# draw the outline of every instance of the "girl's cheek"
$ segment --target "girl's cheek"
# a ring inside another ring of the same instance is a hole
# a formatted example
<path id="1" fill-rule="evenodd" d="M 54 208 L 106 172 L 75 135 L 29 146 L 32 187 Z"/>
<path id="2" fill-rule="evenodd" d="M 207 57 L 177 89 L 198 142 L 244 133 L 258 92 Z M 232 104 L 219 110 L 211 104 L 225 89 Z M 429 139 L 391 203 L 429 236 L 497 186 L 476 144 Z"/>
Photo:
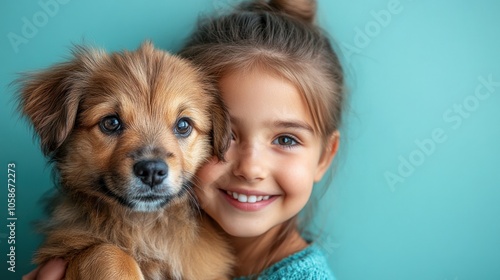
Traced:
<path id="1" fill-rule="evenodd" d="M 207 187 L 211 185 L 218 180 L 220 176 L 222 176 L 225 172 L 225 164 L 219 161 L 218 161 L 216 157 L 213 157 L 199 169 L 197 173 L 197 178 L 200 185 L 199 186 L 203 188 Z"/>

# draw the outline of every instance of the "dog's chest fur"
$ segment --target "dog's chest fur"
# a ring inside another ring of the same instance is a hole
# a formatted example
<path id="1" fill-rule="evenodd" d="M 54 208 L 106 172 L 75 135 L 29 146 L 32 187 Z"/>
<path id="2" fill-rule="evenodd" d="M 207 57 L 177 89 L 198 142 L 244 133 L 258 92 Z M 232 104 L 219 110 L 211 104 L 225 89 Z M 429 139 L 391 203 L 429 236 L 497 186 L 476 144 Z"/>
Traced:
<path id="1" fill-rule="evenodd" d="M 174 201 L 165 208 L 153 213 L 144 213 L 132 212 L 123 207 L 121 211 L 116 211 L 116 207 L 112 209 L 104 204 L 100 205 L 90 204 L 76 206 L 74 201 L 67 198 L 54 210 L 58 213 L 46 228 L 48 238 L 37 254 L 36 263 L 42 263 L 53 257 L 61 257 L 69 260 L 87 247 L 101 243 L 114 244 L 134 258 L 140 266 L 146 279 L 176 279 L 185 278 L 185 264 L 193 257 L 189 255 L 198 244 L 200 233 L 200 220 L 196 211 L 185 198 Z M 66 238 L 61 242 L 62 235 Z"/>

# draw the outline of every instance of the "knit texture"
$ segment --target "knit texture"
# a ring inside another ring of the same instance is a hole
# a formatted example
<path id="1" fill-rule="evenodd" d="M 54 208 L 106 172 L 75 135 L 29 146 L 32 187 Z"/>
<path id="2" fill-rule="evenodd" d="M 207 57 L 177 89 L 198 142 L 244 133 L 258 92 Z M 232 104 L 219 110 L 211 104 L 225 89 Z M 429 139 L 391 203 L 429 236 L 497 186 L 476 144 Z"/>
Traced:
<path id="1" fill-rule="evenodd" d="M 331 280 L 335 279 L 329 266 L 325 255 L 319 246 L 313 243 L 303 250 L 291 255 L 266 269 L 261 273 L 260 273 L 256 279 L 263 280 Z M 242 277 L 234 278 L 234 280 L 249 280 L 253 278 L 250 276 L 246 277 Z"/>

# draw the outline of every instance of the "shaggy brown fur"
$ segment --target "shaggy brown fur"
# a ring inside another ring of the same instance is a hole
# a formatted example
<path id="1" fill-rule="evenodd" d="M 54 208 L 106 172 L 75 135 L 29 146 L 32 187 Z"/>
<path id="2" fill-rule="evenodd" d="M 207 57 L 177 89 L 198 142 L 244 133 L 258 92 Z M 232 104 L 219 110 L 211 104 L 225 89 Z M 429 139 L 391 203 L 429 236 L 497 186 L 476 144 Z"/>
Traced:
<path id="1" fill-rule="evenodd" d="M 149 43 L 145 43 L 137 51 L 108 54 L 100 51 L 76 47 L 72 61 L 59 64 L 47 70 L 21 78 L 20 108 L 31 122 L 40 139 L 43 151 L 54 162 L 60 188 L 56 206 L 45 230 L 46 240 L 36 254 L 35 262 L 40 265 L 52 258 L 59 257 L 69 260 L 66 279 L 223 279 L 229 276 L 232 258 L 227 246 L 211 222 L 198 211 L 190 189 L 195 171 L 212 153 L 221 158 L 227 148 L 229 136 L 227 114 L 220 100 L 199 72 L 183 60 L 156 49 Z"/>

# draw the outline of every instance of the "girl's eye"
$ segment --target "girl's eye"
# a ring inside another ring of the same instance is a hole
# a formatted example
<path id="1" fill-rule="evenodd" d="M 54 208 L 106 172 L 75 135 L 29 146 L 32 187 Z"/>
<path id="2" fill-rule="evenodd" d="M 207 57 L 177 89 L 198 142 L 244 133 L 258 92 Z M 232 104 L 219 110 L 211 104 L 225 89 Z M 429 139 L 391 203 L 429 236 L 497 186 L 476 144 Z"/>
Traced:
<path id="1" fill-rule="evenodd" d="M 273 141 L 273 145 L 274 144 L 282 146 L 291 147 L 299 144 L 297 140 L 294 138 L 290 136 L 279 136 Z"/>
<path id="2" fill-rule="evenodd" d="M 191 134 L 192 130 L 191 120 L 188 118 L 183 117 L 183 118 L 178 119 L 177 123 L 175 124 L 174 131 L 177 137 L 181 138 L 185 138 L 189 136 Z"/>
<path id="3" fill-rule="evenodd" d="M 122 126 L 121 120 L 115 115 L 109 115 L 111 116 L 107 116 L 102 119 L 101 120 L 99 124 L 100 130 L 104 133 L 109 135 L 114 134 L 116 134 L 122 131 L 123 127 Z"/>

